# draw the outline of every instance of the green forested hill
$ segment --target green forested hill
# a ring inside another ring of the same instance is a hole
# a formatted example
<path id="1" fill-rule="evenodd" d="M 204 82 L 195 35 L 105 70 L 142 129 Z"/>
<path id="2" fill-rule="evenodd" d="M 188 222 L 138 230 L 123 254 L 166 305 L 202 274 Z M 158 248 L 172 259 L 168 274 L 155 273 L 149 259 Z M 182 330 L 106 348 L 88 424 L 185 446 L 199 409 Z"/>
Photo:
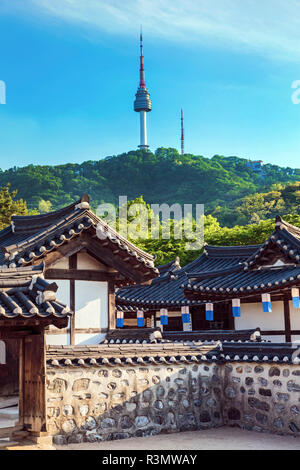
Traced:
<path id="1" fill-rule="evenodd" d="M 133 151 L 116 156 L 107 157 L 97 161 L 88 161 L 81 164 L 69 164 L 54 166 L 47 165 L 39 166 L 31 165 L 21 168 L 16 167 L 0 172 L 0 187 L 10 183 L 12 189 L 18 189 L 18 197 L 25 200 L 29 209 L 40 208 L 53 210 L 72 202 L 85 193 L 90 193 L 93 209 L 101 202 L 110 202 L 117 204 L 119 195 L 126 195 L 130 201 L 141 195 L 147 203 L 190 204 L 203 203 L 207 214 L 213 214 L 222 225 L 232 226 L 258 220 L 263 217 L 273 216 L 273 211 L 295 213 L 299 204 L 300 186 L 295 183 L 300 180 L 300 169 L 284 168 L 268 164 L 263 166 L 263 174 L 258 174 L 247 166 L 247 160 L 236 157 L 215 156 L 211 159 L 190 154 L 180 155 L 176 149 L 159 148 L 155 152 Z M 282 195 L 283 190 L 289 198 L 290 204 L 285 208 L 285 199 Z M 287 182 L 293 182 L 289 190 L 285 190 Z"/>

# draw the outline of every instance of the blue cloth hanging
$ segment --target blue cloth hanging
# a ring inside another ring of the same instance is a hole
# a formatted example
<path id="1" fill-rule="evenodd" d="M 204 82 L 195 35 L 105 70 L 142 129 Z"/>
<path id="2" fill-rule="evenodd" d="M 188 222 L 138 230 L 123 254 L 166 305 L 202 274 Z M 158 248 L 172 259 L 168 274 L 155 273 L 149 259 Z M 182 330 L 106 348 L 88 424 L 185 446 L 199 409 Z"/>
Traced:
<path id="1" fill-rule="evenodd" d="M 232 299 L 232 311 L 233 317 L 240 317 L 241 315 L 240 299 Z"/>
<path id="2" fill-rule="evenodd" d="M 144 327 L 145 325 L 144 316 L 144 312 L 142 310 L 138 310 L 137 313 L 137 327 Z"/>
<path id="3" fill-rule="evenodd" d="M 117 316 L 116 327 L 119 328 L 123 328 L 124 324 L 124 312 L 122 311 L 117 311 Z"/>
<path id="4" fill-rule="evenodd" d="M 271 302 L 271 298 L 270 294 L 262 294 L 262 300 L 263 312 L 267 313 L 272 312 Z"/>
<path id="5" fill-rule="evenodd" d="M 207 303 L 205 304 L 205 308 L 206 320 L 208 321 L 212 321 L 214 320 L 214 316 L 213 303 Z"/>
<path id="6" fill-rule="evenodd" d="M 296 308 L 300 308 L 299 293 L 299 289 L 297 288 L 292 288 L 292 299 L 293 307 Z"/>
<path id="7" fill-rule="evenodd" d="M 160 321 L 161 325 L 168 325 L 168 310 L 163 308 L 164 309 L 160 309 Z"/>

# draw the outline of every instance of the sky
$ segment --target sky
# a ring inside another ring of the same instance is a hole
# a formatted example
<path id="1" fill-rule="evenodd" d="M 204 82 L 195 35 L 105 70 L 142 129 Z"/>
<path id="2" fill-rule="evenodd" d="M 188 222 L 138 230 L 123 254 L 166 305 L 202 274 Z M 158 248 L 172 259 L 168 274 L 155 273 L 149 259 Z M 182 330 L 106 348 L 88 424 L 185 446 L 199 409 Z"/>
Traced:
<path id="1" fill-rule="evenodd" d="M 210 157 L 216 154 L 262 160 L 267 163 L 299 168 L 300 152 L 300 0 L 125 0 L 0 0 L 0 169 L 33 164 L 49 164 L 80 163 L 137 149 L 139 142 L 139 115 L 132 110 L 139 79 L 139 36 L 141 24 L 143 31 L 145 76 L 153 108 L 147 116 L 148 142 L 152 151 L 161 146 L 180 149 L 180 109 L 184 112 L 185 152 Z"/>

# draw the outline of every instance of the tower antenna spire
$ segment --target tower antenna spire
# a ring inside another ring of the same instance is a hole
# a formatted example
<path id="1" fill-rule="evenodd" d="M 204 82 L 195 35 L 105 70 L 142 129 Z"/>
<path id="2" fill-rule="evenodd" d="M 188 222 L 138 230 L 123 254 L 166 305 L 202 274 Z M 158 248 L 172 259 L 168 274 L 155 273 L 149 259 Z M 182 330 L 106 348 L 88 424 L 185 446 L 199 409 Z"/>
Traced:
<path id="1" fill-rule="evenodd" d="M 181 155 L 184 155 L 184 135 L 183 118 L 183 111 L 181 108 Z"/>
<path id="2" fill-rule="evenodd" d="M 142 29 L 142 25 L 141 27 L 140 32 L 140 86 L 141 88 L 145 88 L 145 79 L 144 66 L 143 47 Z"/>

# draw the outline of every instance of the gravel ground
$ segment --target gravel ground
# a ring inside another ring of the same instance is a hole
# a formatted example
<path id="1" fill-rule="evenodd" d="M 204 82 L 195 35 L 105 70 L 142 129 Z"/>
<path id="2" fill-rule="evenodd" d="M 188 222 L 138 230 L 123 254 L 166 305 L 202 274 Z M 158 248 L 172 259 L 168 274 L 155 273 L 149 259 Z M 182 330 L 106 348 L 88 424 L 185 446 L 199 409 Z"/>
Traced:
<path id="1" fill-rule="evenodd" d="M 218 428 L 199 431 L 186 432 L 171 434 L 162 434 L 151 437 L 139 438 L 134 438 L 96 443 L 92 443 L 70 444 L 66 446 L 54 446 L 58 450 L 97 450 L 101 451 L 128 450 L 194 450 L 300 450 L 300 437 L 286 436 L 282 436 L 264 433 L 242 430 L 238 428 L 224 427 Z"/>

